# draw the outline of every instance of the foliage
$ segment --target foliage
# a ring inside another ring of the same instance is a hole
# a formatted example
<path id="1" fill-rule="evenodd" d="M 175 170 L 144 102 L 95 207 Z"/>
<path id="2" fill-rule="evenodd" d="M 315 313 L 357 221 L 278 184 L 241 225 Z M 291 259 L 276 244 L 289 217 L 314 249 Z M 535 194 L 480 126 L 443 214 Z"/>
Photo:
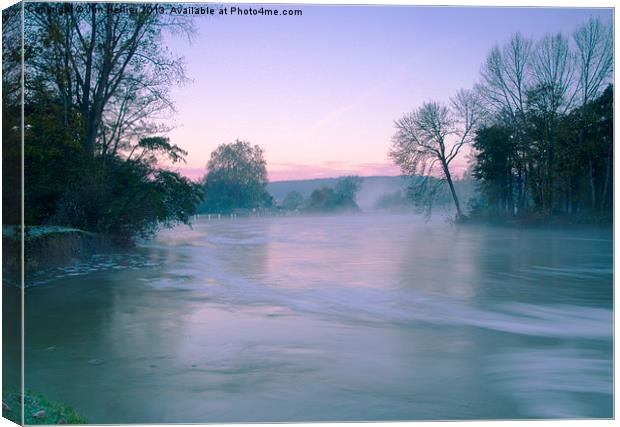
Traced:
<path id="1" fill-rule="evenodd" d="M 213 151 L 207 166 L 207 173 L 203 180 L 203 184 L 206 195 L 206 201 L 201 207 L 202 211 L 214 213 L 226 213 L 236 209 L 251 209 L 263 207 L 269 207 L 273 205 L 273 199 L 266 190 L 267 180 L 266 162 L 264 158 L 264 150 L 257 145 L 252 146 L 249 142 L 237 140 L 233 143 L 223 144 Z"/>
<path id="2" fill-rule="evenodd" d="M 360 188 L 364 178 L 357 176 L 343 176 L 345 177 L 340 177 L 336 183 L 335 189 L 335 193 L 337 198 L 337 202 L 341 204 L 346 203 L 350 200 L 355 202 L 356 195 Z"/>
<path id="3" fill-rule="evenodd" d="M 3 30 L 2 39 L 2 156 L 3 202 L 2 216 L 3 224 L 19 224 L 21 220 L 21 189 L 22 185 L 21 150 L 21 63 L 22 59 L 21 48 L 21 22 L 20 18 L 21 6 L 19 3 L 2 10 L 2 26 Z"/>
<path id="4" fill-rule="evenodd" d="M 116 155 L 119 150 L 128 149 L 146 133 L 154 133 L 158 127 L 151 121 L 154 116 L 169 112 L 172 108 L 168 93 L 170 85 L 184 81 L 183 61 L 171 53 L 163 42 L 164 31 L 191 34 L 191 20 L 172 14 L 140 13 L 108 13 L 105 4 L 91 3 L 89 7 L 71 8 L 62 13 L 39 13 L 27 6 L 25 14 L 25 50 L 27 54 L 25 69 L 27 78 L 39 81 L 56 93 L 64 112 L 61 120 L 65 125 L 71 110 L 79 111 L 82 118 L 80 130 L 82 135 L 81 142 L 86 155 L 107 154 Z M 51 8 L 61 7 L 61 3 L 48 3 Z M 131 9 L 137 5 L 118 5 Z"/>
<path id="5" fill-rule="evenodd" d="M 7 389 L 3 389 L 3 416 L 16 423 L 28 425 L 37 424 L 53 425 L 56 424 L 87 424 L 89 420 L 77 413 L 75 409 L 54 401 L 50 401 L 38 394 L 27 391 L 24 397 L 24 412 L 25 418 L 23 423 L 21 423 L 21 392 L 16 390 Z"/>
<path id="6" fill-rule="evenodd" d="M 164 136 L 166 129 L 156 123 L 154 115 L 173 109 L 167 95 L 169 87 L 183 78 L 182 63 L 167 51 L 162 43 L 163 30 L 189 29 L 185 23 L 154 14 L 131 14 L 97 13 L 85 8 L 83 13 L 73 9 L 63 13 L 25 13 L 24 82 L 24 111 L 25 221 L 27 225 L 59 225 L 108 234 L 119 241 L 130 242 L 134 236 L 149 236 L 160 226 L 168 227 L 178 223 L 189 223 L 202 196 L 200 186 L 161 165 L 163 159 L 169 164 L 183 162 L 187 153 Z M 20 137 L 20 93 L 10 90 L 3 93 L 4 114 L 3 135 L 6 143 L 2 159 L 12 165 L 3 174 L 13 189 L 20 187 L 21 142 Z M 19 14 L 3 13 L 3 28 L 10 30 L 3 40 L 19 38 Z M 14 70 L 17 59 L 12 55 L 3 55 L 3 65 L 12 70 L 3 77 L 3 86 L 10 89 L 19 73 Z M 19 205 L 16 191 L 7 191 L 5 186 L 2 199 L 15 207 Z M 5 224 L 19 222 L 19 208 L 13 208 L 3 218 Z"/>
<path id="7" fill-rule="evenodd" d="M 359 211 L 359 208 L 355 201 L 356 194 L 361 186 L 362 178 L 357 176 L 340 177 L 336 183 L 335 188 L 327 187 L 323 187 L 312 192 L 306 203 L 304 209 L 310 212 L 325 212 L 348 211 Z"/>
<path id="8" fill-rule="evenodd" d="M 282 208 L 289 210 L 296 210 L 301 207 L 304 200 L 302 195 L 297 191 L 293 190 L 288 193 L 284 199 L 282 203 Z"/>
<path id="9" fill-rule="evenodd" d="M 474 174 L 480 185 L 485 206 L 478 201 L 476 211 L 480 214 L 483 209 L 501 216 L 522 218 L 531 217 L 546 219 L 562 216 L 610 217 L 613 203 L 613 88 L 611 84 L 613 59 L 611 26 L 602 24 L 598 19 L 590 19 L 575 30 L 572 40 L 561 34 L 547 35 L 536 43 L 517 34 L 506 44 L 491 51 L 482 69 L 482 82 L 478 87 L 489 117 L 484 127 L 478 131 L 474 147 Z"/>
<path id="10" fill-rule="evenodd" d="M 387 193 L 383 195 L 375 202 L 374 207 L 375 209 L 384 210 L 382 209 L 391 210 L 404 210 L 413 206 L 411 198 L 407 196 L 407 194 L 401 190 L 396 191 L 391 193 Z"/>
<path id="11" fill-rule="evenodd" d="M 169 227 L 178 223 L 188 224 L 202 198 L 201 186 L 174 172 L 151 167 L 143 161 L 135 160 L 114 159 L 104 163 L 95 162 L 89 166 L 91 174 L 85 177 L 76 185 L 70 186 L 57 204 L 57 209 L 52 219 L 52 223 L 69 224 L 78 228 L 105 233 L 113 236 L 120 241 L 129 241 L 133 235 L 149 238 L 160 226 Z"/>
<path id="12" fill-rule="evenodd" d="M 512 215 L 518 213 L 530 215 L 534 213 L 546 217 L 553 215 L 596 214 L 612 210 L 613 112 L 613 87 L 609 86 L 602 95 L 587 104 L 586 128 L 581 131 L 581 109 L 577 108 L 558 119 L 557 136 L 551 148 L 545 138 L 540 116 L 528 112 L 527 149 L 519 151 L 513 130 L 500 124 L 494 124 L 479 130 L 474 146 L 476 150 L 474 172 L 489 206 L 503 215 Z M 516 200 L 518 192 L 516 188 L 519 184 L 519 162 L 525 161 L 527 176 L 522 186 L 524 193 L 528 195 L 523 206 L 519 208 Z M 598 204 L 592 207 L 591 191 L 593 187 Z M 552 162 L 548 152 L 553 148 Z"/>

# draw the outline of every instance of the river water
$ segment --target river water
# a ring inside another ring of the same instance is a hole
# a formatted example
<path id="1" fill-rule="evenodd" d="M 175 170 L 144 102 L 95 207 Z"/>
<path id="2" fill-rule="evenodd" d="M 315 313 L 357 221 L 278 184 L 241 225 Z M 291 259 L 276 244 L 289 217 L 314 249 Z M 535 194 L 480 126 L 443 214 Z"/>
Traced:
<path id="1" fill-rule="evenodd" d="M 128 253 L 97 255 L 91 262 L 43 272 L 31 277 L 25 304 L 25 359 L 26 387 L 73 406 L 93 423 L 394 420 L 577 418 L 612 418 L 612 343 L 613 327 L 612 234 L 610 230 L 526 230 L 484 227 L 455 227 L 440 220 L 429 222 L 412 215 L 358 215 L 198 220 L 193 226 L 170 229 Z"/>

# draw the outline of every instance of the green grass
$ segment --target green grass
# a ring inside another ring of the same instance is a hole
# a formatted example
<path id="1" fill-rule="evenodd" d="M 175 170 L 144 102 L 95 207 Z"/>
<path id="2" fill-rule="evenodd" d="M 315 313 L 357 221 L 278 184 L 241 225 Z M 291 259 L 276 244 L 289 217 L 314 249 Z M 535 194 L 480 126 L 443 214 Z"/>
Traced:
<path id="1" fill-rule="evenodd" d="M 74 409 L 57 402 L 51 401 L 40 395 L 27 391 L 24 398 L 25 408 L 24 414 L 25 416 L 24 424 L 30 425 L 35 424 L 87 424 L 87 419 L 77 413 Z M 3 389 L 2 397 L 3 405 L 3 417 L 20 424 L 21 395 L 20 391 L 13 389 Z M 40 415 L 35 417 L 35 413 Z M 5 407 L 6 404 L 10 410 Z"/>

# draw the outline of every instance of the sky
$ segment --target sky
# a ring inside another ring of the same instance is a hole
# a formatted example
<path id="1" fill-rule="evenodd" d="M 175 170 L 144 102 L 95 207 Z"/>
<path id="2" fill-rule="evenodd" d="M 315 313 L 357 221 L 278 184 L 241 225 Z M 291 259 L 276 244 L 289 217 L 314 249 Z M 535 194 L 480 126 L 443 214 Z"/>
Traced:
<path id="1" fill-rule="evenodd" d="M 267 5 L 271 9 L 301 9 L 303 16 L 202 16 L 194 18 L 197 31 L 192 40 L 169 37 L 165 42 L 173 52 L 184 57 L 188 76 L 191 81 L 173 89 L 172 95 L 177 111 L 169 120 L 176 127 L 169 135 L 172 141 L 188 151 L 187 163 L 179 171 L 191 178 L 202 177 L 211 152 L 219 145 L 240 139 L 259 145 L 265 150 L 269 180 L 305 179 L 346 175 L 399 175 L 399 170 L 387 158 L 395 120 L 429 100 L 445 102 L 460 88 L 471 88 L 478 78 L 481 66 L 491 47 L 507 42 L 515 31 L 536 39 L 547 33 L 570 32 L 593 15 L 611 23 L 614 15 L 611 9 L 441 7 L 385 6 Z M 459 159 L 455 169 L 464 171 L 467 160 Z"/>

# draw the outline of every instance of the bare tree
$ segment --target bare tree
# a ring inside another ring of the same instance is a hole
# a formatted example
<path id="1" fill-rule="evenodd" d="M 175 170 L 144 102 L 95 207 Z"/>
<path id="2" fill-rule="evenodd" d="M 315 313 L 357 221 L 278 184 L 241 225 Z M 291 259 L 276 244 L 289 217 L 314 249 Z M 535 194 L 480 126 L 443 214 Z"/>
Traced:
<path id="1" fill-rule="evenodd" d="M 547 112 L 555 116 L 566 113 L 574 104 L 575 95 L 574 84 L 575 69 L 574 65 L 575 55 L 570 51 L 568 39 L 563 35 L 559 33 L 555 35 L 546 34 L 537 44 L 532 56 L 532 85 L 534 89 L 538 89 L 544 96 L 543 102 L 540 106 Z"/>
<path id="2" fill-rule="evenodd" d="M 613 37 L 612 26 L 603 24 L 599 19 L 591 18 L 574 32 L 573 37 L 576 47 L 576 51 L 578 70 L 578 87 L 577 89 L 580 99 L 581 106 L 585 106 L 587 102 L 599 95 L 612 75 L 613 67 Z"/>
<path id="3" fill-rule="evenodd" d="M 531 86 L 527 93 L 528 97 L 528 114 L 535 116 L 538 130 L 535 140 L 530 143 L 541 155 L 541 164 L 538 169 L 537 179 L 532 180 L 536 185 L 532 185 L 542 206 L 543 213 L 547 215 L 551 212 L 554 201 L 555 184 L 554 180 L 555 154 L 559 129 L 559 119 L 573 107 L 576 94 L 575 87 L 575 55 L 570 51 L 568 39 L 561 34 L 551 35 L 547 34 L 536 45 L 532 53 Z M 569 176 L 565 180 L 565 187 L 571 187 L 571 180 Z"/>
<path id="4" fill-rule="evenodd" d="M 491 50 L 481 71 L 482 85 L 478 88 L 485 99 L 485 105 L 496 113 L 508 113 L 511 119 L 515 121 L 521 119 L 525 109 L 526 95 L 529 85 L 528 79 L 530 74 L 532 46 L 532 42 L 517 32 L 508 43 L 501 47 L 496 46 Z"/>
<path id="5" fill-rule="evenodd" d="M 528 91 L 531 87 L 532 47 L 532 41 L 524 37 L 520 33 L 516 33 L 503 47 L 496 46 L 491 50 L 481 71 L 481 83 L 476 87 L 485 100 L 484 104 L 487 111 L 501 117 L 514 130 L 516 151 L 517 197 L 517 208 L 522 209 L 526 202 L 526 185 L 528 178 L 528 168 L 525 160 L 528 147 L 526 133 L 526 119 L 525 115 Z"/>
<path id="6" fill-rule="evenodd" d="M 611 25 L 605 25 L 598 19 L 591 18 L 573 33 L 573 37 L 576 47 L 576 53 L 578 70 L 577 75 L 578 80 L 577 93 L 580 104 L 582 121 L 579 139 L 581 145 L 583 142 L 587 117 L 587 109 L 588 103 L 599 95 L 612 75 L 613 67 L 613 33 Z M 591 155 L 589 155 L 589 177 L 591 208 L 596 210 L 597 204 L 597 196 L 596 192 L 594 163 Z M 611 164 L 611 151 L 607 162 Z"/>
<path id="7" fill-rule="evenodd" d="M 48 86 L 56 91 L 65 109 L 65 121 L 69 110 L 74 109 L 80 112 L 83 124 L 83 144 L 86 153 L 92 156 L 96 154 L 98 140 L 103 127 L 108 134 L 103 142 L 103 151 L 108 150 L 112 140 L 118 142 L 120 133 L 137 116 L 148 117 L 147 110 L 159 109 L 163 105 L 170 105 L 167 90 L 170 84 L 184 80 L 182 60 L 162 47 L 161 39 L 163 30 L 180 31 L 190 35 L 192 28 L 191 21 L 181 17 L 142 12 L 132 13 L 114 13 L 107 11 L 105 4 L 93 4 L 78 9 L 73 8 L 64 13 L 27 13 L 27 48 L 36 53 L 28 63 L 32 76 L 46 81 Z M 149 102 L 145 111 L 145 99 Z M 112 118 L 110 111 L 116 111 Z M 131 110 L 134 115 L 127 114 Z"/>
<path id="8" fill-rule="evenodd" d="M 395 121 L 396 133 L 393 137 L 393 142 L 389 155 L 405 175 L 422 178 L 418 183 L 418 190 L 429 192 L 432 197 L 438 189 L 430 183 L 432 178 L 438 178 L 438 183 L 447 183 L 459 219 L 463 214 L 454 185 L 450 165 L 464 146 L 472 142 L 475 130 L 481 119 L 481 111 L 479 99 L 473 91 L 460 90 L 451 101 L 450 108 L 437 102 L 426 102 L 419 108 Z M 428 198 L 426 203 L 432 203 Z"/>

